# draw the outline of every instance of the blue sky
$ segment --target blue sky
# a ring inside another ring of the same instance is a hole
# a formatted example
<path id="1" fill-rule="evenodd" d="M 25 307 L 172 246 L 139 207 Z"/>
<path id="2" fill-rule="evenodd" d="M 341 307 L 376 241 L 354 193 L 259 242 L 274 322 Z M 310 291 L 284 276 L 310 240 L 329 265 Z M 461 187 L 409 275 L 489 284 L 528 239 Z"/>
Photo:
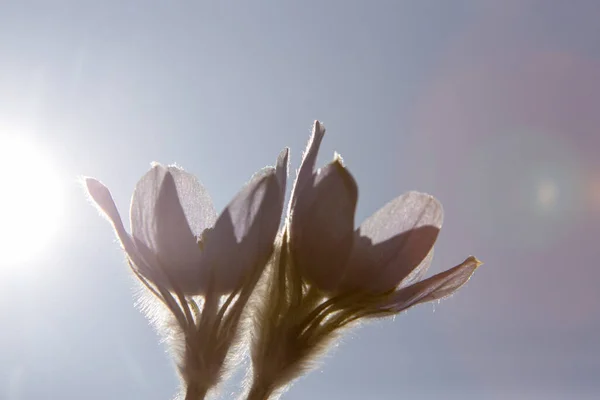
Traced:
<path id="1" fill-rule="evenodd" d="M 435 272 L 454 266 L 472 253 L 485 262 L 465 288 L 440 304 L 420 306 L 397 318 L 366 324 L 348 333 L 317 369 L 291 387 L 283 399 L 506 399 L 590 399 L 598 397 L 600 311 L 598 229 L 600 218 L 600 114 L 596 111 L 600 100 L 600 7 L 596 1 L 302 1 L 145 1 L 0 1 L 0 126 L 2 137 L 24 136 L 39 149 L 60 178 L 62 218 L 55 228 L 32 221 L 26 241 L 46 240 L 48 245 L 29 260 L 0 267 L 0 398 L 9 400 L 50 399 L 168 399 L 176 392 L 177 381 L 165 348 L 134 304 L 134 284 L 109 226 L 88 203 L 76 181 L 79 175 L 95 176 L 109 186 L 124 215 L 134 186 L 151 162 L 177 163 L 198 176 L 220 210 L 256 170 L 273 162 L 282 147 L 291 146 L 293 168 L 297 167 L 314 119 L 322 119 L 328 130 L 319 158 L 325 164 L 338 150 L 359 183 L 358 222 L 399 194 L 412 189 L 432 193 L 443 203 L 446 215 L 432 267 Z M 225 386 L 219 398 L 230 399 L 239 391 L 239 376 Z M 17 189 L 3 186 L 2 197 L 18 197 Z M 22 166 L 11 164 L 2 168 L 17 175 Z M 34 196 L 43 210 L 44 192 Z"/>

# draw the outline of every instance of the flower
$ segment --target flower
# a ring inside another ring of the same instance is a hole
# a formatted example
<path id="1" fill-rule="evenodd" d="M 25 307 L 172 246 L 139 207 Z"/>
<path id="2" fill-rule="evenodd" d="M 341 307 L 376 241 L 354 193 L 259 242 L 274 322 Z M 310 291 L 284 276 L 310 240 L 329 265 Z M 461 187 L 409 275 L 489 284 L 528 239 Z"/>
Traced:
<path id="1" fill-rule="evenodd" d="M 292 259 L 301 276 L 310 284 L 331 296 L 352 293 L 360 293 L 371 296 L 387 295 L 380 305 L 380 310 L 400 311 L 418 303 L 444 297 L 451 294 L 466 282 L 480 263 L 473 256 L 453 269 L 416 284 L 428 270 L 433 256 L 433 247 L 442 225 L 443 213 L 441 204 L 432 196 L 417 192 L 409 192 L 392 200 L 364 221 L 358 229 L 354 229 L 354 216 L 358 198 L 358 186 L 338 155 L 330 163 L 315 172 L 315 161 L 325 131 L 317 120 L 300 168 L 290 203 L 289 247 Z"/>
<path id="2" fill-rule="evenodd" d="M 194 176 L 177 167 L 154 164 L 136 185 L 131 202 L 131 235 L 126 231 L 108 188 L 94 178 L 85 178 L 87 190 L 91 198 L 112 224 L 125 251 L 137 272 L 154 284 L 170 291 L 177 290 L 186 295 L 206 294 L 209 290 L 224 294 L 230 293 L 240 286 L 252 267 L 264 266 L 270 256 L 274 240 L 280 224 L 285 192 L 288 153 L 287 148 L 278 158 L 277 167 L 267 167 L 253 177 L 249 183 L 237 194 L 217 219 L 209 193 Z"/>
<path id="3" fill-rule="evenodd" d="M 256 303 L 253 321 L 254 325 L 251 352 L 253 370 L 249 377 L 248 399 L 264 400 L 281 391 L 291 382 L 311 368 L 315 360 L 339 334 L 342 328 L 361 318 L 393 315 L 417 304 L 447 296 L 464 284 L 480 263 L 472 256 L 454 268 L 425 280 L 419 281 L 427 271 L 433 256 L 433 248 L 442 224 L 442 207 L 431 195 L 415 192 L 409 192 L 392 200 L 355 229 L 354 218 L 358 196 L 357 184 L 337 154 L 332 162 L 315 172 L 316 157 L 325 132 L 320 123 L 316 121 L 292 191 L 286 227 L 277 245 L 274 259 L 269 268 L 262 298 Z"/>
<path id="4" fill-rule="evenodd" d="M 240 339 L 240 320 L 247 303 L 273 251 L 274 242 L 281 221 L 288 168 L 288 149 L 278 156 L 276 167 L 267 167 L 255 174 L 250 181 L 233 199 L 217 219 L 209 194 L 195 177 L 178 167 L 156 164 L 141 179 L 136 186 L 131 203 L 131 234 L 126 231 L 109 190 L 96 179 L 86 178 L 85 183 L 90 197 L 111 222 L 124 249 L 133 272 L 146 287 L 168 310 L 166 318 L 156 317 L 153 304 L 144 306 L 148 316 L 165 336 L 171 345 L 183 384 L 181 396 L 187 399 L 203 399 L 209 390 L 220 382 L 227 371 L 227 357 Z"/>

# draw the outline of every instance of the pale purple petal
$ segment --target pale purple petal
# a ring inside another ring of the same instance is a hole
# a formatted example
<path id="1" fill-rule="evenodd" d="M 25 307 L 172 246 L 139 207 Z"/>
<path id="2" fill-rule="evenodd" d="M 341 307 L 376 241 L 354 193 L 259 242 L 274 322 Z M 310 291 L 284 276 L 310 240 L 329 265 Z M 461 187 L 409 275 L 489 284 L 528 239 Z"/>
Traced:
<path id="1" fill-rule="evenodd" d="M 306 149 L 303 155 L 301 165 L 298 171 L 292 192 L 290 203 L 291 212 L 293 212 L 293 208 L 298 194 L 303 187 L 311 185 L 311 179 L 314 173 L 316 161 L 321 142 L 325 133 L 325 128 L 321 125 L 319 121 L 314 121 L 313 130 Z"/>
<path id="2" fill-rule="evenodd" d="M 200 279 L 200 272 L 199 268 L 192 268 L 186 271 L 177 270 L 163 266 L 156 253 L 150 249 L 141 241 L 134 237 L 132 237 L 135 249 L 134 257 L 131 258 L 135 268 L 142 276 L 158 287 L 171 291 L 176 289 L 187 295 L 195 295 L 205 293 L 205 282 Z"/>
<path id="3" fill-rule="evenodd" d="M 295 263 L 303 276 L 322 290 L 331 291 L 337 288 L 350 252 L 354 235 L 354 217 L 358 196 L 358 189 L 355 180 L 337 159 L 320 170 L 311 187 L 305 187 L 298 195 L 290 228 L 290 244 Z"/>
<path id="4" fill-rule="evenodd" d="M 475 271 L 481 264 L 475 257 L 471 256 L 458 266 L 400 290 L 393 295 L 387 302 L 381 305 L 381 309 L 391 310 L 396 312 L 400 312 L 418 304 L 444 298 L 452 294 L 467 282 Z"/>
<path id="5" fill-rule="evenodd" d="M 113 199 L 107 187 L 97 180 L 92 178 L 86 178 L 85 181 L 88 193 L 97 206 L 108 218 L 113 226 L 122 245 L 125 251 L 136 267 L 141 268 L 145 264 L 141 258 L 131 237 L 126 231 Z"/>
<path id="6" fill-rule="evenodd" d="M 172 174 L 176 186 L 179 199 L 189 225 L 193 233 L 198 237 L 206 229 L 214 226 L 217 216 L 211 197 L 205 187 L 200 183 L 196 177 L 180 168 L 174 166 L 170 166 L 166 169 Z"/>
<path id="7" fill-rule="evenodd" d="M 383 292 L 393 289 L 423 261 L 432 248 L 437 238 L 442 223 L 443 213 L 440 203 L 430 195 L 416 192 L 409 192 L 391 201 L 364 221 L 357 231 L 357 235 L 344 279 L 344 288 L 349 289 L 361 289 L 372 292 Z"/>
<path id="8" fill-rule="evenodd" d="M 273 244 L 279 225 L 283 208 L 283 199 L 278 180 L 274 168 L 269 168 L 257 176 L 240 191 L 217 219 L 214 229 L 207 232 L 204 243 L 203 264 L 205 271 L 209 268 L 213 276 L 215 290 L 225 293 L 230 292 L 238 287 L 248 275 L 254 272 L 253 268 L 262 268 L 267 261 L 272 251 Z"/>
<path id="9" fill-rule="evenodd" d="M 180 200 L 173 176 L 169 170 L 165 175 L 156 200 L 154 218 L 154 232 L 156 256 L 161 268 L 169 275 L 184 293 L 198 293 L 200 285 L 198 278 L 200 266 L 201 251 L 195 235 L 191 230 L 181 205 Z"/>
<path id="10" fill-rule="evenodd" d="M 289 165 L 289 148 L 285 148 L 279 155 L 277 159 L 276 168 L 276 175 L 278 183 L 282 191 L 282 196 L 285 197 L 286 185 L 288 175 Z"/>
<path id="11" fill-rule="evenodd" d="M 266 176 L 270 175 L 274 172 L 278 183 L 280 187 L 282 192 L 282 196 L 285 197 L 285 192 L 287 179 L 288 175 L 289 159 L 289 150 L 290 149 L 286 148 L 281 151 L 277 158 L 275 167 L 271 166 L 265 167 L 253 174 L 249 182 L 257 181 Z"/>
<path id="12" fill-rule="evenodd" d="M 434 252 L 434 248 L 431 248 L 430 252 L 427 255 L 419 265 L 415 268 L 402 280 L 398 286 L 398 290 L 409 286 L 421 280 L 425 276 L 431 265 L 433 258 Z"/>
<path id="13" fill-rule="evenodd" d="M 156 251 L 155 213 L 156 203 L 162 182 L 168 169 L 160 164 L 156 164 L 137 182 L 132 198 L 130 210 L 131 234 L 153 251 Z"/>
<path id="14" fill-rule="evenodd" d="M 106 186 L 99 181 L 93 178 L 86 178 L 85 181 L 87 191 L 90 197 L 94 202 L 97 207 L 109 220 L 113 226 L 119 238 L 123 241 L 122 237 L 128 236 L 123 224 L 119 213 L 109 190 Z"/>
<path id="15" fill-rule="evenodd" d="M 172 278 L 167 277 L 168 270 L 159 267 L 160 265 L 159 261 L 155 253 L 150 249 L 140 240 L 135 237 L 132 237 L 136 252 L 136 257 L 132 260 L 137 270 L 147 279 L 152 283 L 168 290 L 172 289 Z M 177 288 L 183 291 L 183 288 Z"/>
<path id="16" fill-rule="evenodd" d="M 137 184 L 133 194 L 130 212 L 132 234 L 152 250 L 156 251 L 156 243 L 154 221 L 156 203 L 165 174 L 168 172 L 172 175 L 181 207 L 188 222 L 189 228 L 197 237 L 207 228 L 212 226 L 216 218 L 216 214 L 210 198 L 207 192 L 194 176 L 174 166 L 165 167 L 156 163 L 140 180 Z"/>

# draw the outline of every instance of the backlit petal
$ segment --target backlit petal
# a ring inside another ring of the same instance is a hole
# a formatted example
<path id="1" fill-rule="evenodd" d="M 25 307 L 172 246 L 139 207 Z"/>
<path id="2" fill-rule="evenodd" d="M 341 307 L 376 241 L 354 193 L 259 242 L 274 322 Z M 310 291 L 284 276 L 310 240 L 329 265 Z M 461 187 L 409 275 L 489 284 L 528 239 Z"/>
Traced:
<path id="1" fill-rule="evenodd" d="M 93 178 L 86 178 L 85 181 L 87 192 L 97 207 L 109 220 L 113 226 L 120 240 L 123 241 L 122 237 L 127 235 L 119 213 L 109 190 L 106 186 L 99 181 Z"/>
<path id="2" fill-rule="evenodd" d="M 314 184 L 310 187 L 305 187 L 298 195 L 294 211 L 294 215 L 290 228 L 290 244 L 295 262 L 302 275 L 309 281 L 325 291 L 335 290 L 339 283 L 345 264 L 350 252 L 354 235 L 354 217 L 358 196 L 358 190 L 355 180 L 345 168 L 337 160 L 324 167 L 314 179 Z"/>
<path id="3" fill-rule="evenodd" d="M 156 252 L 155 224 L 154 220 L 156 204 L 162 183 L 166 173 L 169 172 L 172 176 L 176 187 L 180 205 L 186 217 L 189 227 L 195 236 L 199 236 L 205 229 L 213 225 L 216 218 L 216 214 L 209 195 L 205 189 L 194 176 L 174 166 L 166 167 L 156 163 L 140 180 L 137 184 L 132 199 L 130 213 L 132 234 L 137 238 L 145 243 L 148 247 Z"/>
<path id="4" fill-rule="evenodd" d="M 166 167 L 173 177 L 181 205 L 189 225 L 193 233 L 198 237 L 206 229 L 214 226 L 217 216 L 211 197 L 205 187 L 200 183 L 196 177 L 180 168 L 173 166 Z"/>
<path id="5" fill-rule="evenodd" d="M 444 298 L 452 294 L 467 282 L 475 271 L 482 263 L 474 257 L 472 255 L 461 264 L 451 269 L 433 276 L 427 279 L 400 290 L 393 295 L 381 308 L 399 312 L 418 304 Z"/>
<path id="6" fill-rule="evenodd" d="M 271 253 L 274 240 L 280 223 L 283 206 L 283 196 L 275 169 L 271 167 L 252 179 L 234 198 L 219 217 L 213 230 L 208 231 L 205 238 L 203 264 L 212 271 L 215 286 L 216 290 L 226 293 L 236 289 L 251 272 L 253 267 L 263 267 Z"/>
<path id="7" fill-rule="evenodd" d="M 156 164 L 140 179 L 136 185 L 132 198 L 130 210 L 131 229 L 132 235 L 145 244 L 151 251 L 156 251 L 155 216 L 156 203 L 162 182 L 167 171 L 166 167 Z"/>
<path id="8" fill-rule="evenodd" d="M 173 176 L 168 170 L 164 177 L 156 200 L 154 216 L 154 238 L 156 255 L 161 268 L 172 278 L 174 284 L 184 292 L 194 294 L 200 291 L 201 283 L 198 278 L 199 274 L 201 250 L 197 242 L 197 238 L 191 230 L 181 205 L 179 196 Z"/>
<path id="9" fill-rule="evenodd" d="M 285 197 L 286 185 L 288 175 L 289 165 L 289 148 L 285 148 L 279 155 L 277 159 L 276 167 L 276 174 L 277 180 L 282 192 L 282 196 Z"/>
<path id="10" fill-rule="evenodd" d="M 398 286 L 398 290 L 409 286 L 421 280 L 425 276 L 431 265 L 433 258 L 434 252 L 434 248 L 432 248 L 423 261 L 415 268 L 404 278 Z"/>
<path id="11" fill-rule="evenodd" d="M 301 165 L 298 171 L 292 192 L 290 203 L 291 212 L 293 213 L 294 205 L 299 192 L 303 189 L 304 186 L 310 186 L 312 182 L 312 177 L 314 173 L 317 156 L 326 129 L 321 125 L 319 121 L 314 121 L 313 130 L 306 149 L 303 155 Z"/>
<path id="12" fill-rule="evenodd" d="M 348 265 L 344 285 L 345 289 L 361 289 L 371 292 L 384 292 L 394 288 L 422 262 L 431 250 L 436 240 L 442 224 L 443 212 L 440 203 L 430 195 L 416 192 L 410 192 L 394 199 L 364 221 L 358 229 L 354 247 Z"/>
<path id="13" fill-rule="evenodd" d="M 107 216 L 114 228 L 123 248 L 133 263 L 135 267 L 139 269 L 142 273 L 147 272 L 146 264 L 138 251 L 138 249 L 129 233 L 125 229 L 113 199 L 107 187 L 97 180 L 92 178 L 86 178 L 85 181 L 88 193 L 99 209 Z"/>

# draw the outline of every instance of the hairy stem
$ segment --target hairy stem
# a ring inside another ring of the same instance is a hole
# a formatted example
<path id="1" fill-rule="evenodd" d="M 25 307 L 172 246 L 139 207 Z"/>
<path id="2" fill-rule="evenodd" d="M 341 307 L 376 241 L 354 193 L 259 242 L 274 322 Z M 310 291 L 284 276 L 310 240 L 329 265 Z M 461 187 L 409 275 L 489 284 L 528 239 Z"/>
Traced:
<path id="1" fill-rule="evenodd" d="M 268 386 L 264 385 L 258 380 L 254 380 L 251 388 L 249 394 L 248 392 L 247 400 L 268 400 L 272 393 L 272 389 Z"/>
<path id="2" fill-rule="evenodd" d="M 196 382 L 189 384 L 186 389 L 186 391 L 185 400 L 204 400 L 204 397 L 205 398 L 209 388 L 207 387 L 202 386 Z"/>

